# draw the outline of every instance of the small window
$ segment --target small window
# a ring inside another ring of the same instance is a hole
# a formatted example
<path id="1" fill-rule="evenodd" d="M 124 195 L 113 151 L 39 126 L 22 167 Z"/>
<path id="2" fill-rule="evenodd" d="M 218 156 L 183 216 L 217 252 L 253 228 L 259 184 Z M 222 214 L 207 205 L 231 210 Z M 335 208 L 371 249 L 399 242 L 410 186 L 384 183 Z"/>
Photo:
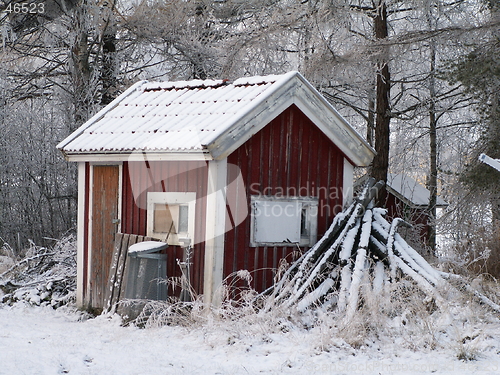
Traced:
<path id="1" fill-rule="evenodd" d="M 318 199 L 311 197 L 274 197 L 252 196 L 251 199 L 252 210 L 251 225 L 251 246 L 296 246 L 297 244 L 301 246 L 311 246 L 316 242 L 317 232 L 317 217 Z"/>
<path id="2" fill-rule="evenodd" d="M 196 193 L 149 192 L 147 196 L 147 235 L 165 241 L 170 245 L 181 245 L 179 238 L 190 238 L 192 241 L 194 237 L 194 220 Z"/>

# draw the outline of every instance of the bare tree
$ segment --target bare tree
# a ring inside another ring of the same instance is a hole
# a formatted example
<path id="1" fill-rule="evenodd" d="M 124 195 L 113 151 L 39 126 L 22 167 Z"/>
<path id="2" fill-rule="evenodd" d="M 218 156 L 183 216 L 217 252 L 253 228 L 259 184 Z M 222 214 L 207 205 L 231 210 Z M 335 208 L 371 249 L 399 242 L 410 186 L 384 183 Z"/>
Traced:
<path id="1" fill-rule="evenodd" d="M 28 238 L 39 243 L 44 243 L 44 237 L 57 237 L 75 226 L 76 202 L 75 165 L 66 163 L 54 146 L 99 108 L 99 104 L 109 101 L 115 93 L 116 80 L 113 76 L 113 47 L 110 35 L 114 32 L 110 21 L 113 9 L 106 14 L 99 9 L 100 4 L 84 1 L 78 2 L 47 2 L 43 13 L 3 12 L 1 21 L 4 39 L 0 52 L 0 61 L 2 77 L 2 116 L 0 120 L 3 134 L 0 152 L 0 205 L 2 209 L 0 220 L 0 237 L 18 247 L 24 247 Z M 3 3 L 4 8 L 11 3 Z"/>
<path id="2" fill-rule="evenodd" d="M 496 276 L 500 275 L 500 269 L 497 262 L 500 257 L 500 248 L 498 244 L 500 239 L 500 176 L 497 171 L 484 164 L 478 162 L 477 158 L 480 153 L 485 153 L 494 158 L 500 158 L 500 79 L 498 57 L 500 49 L 499 39 L 500 31 L 500 4 L 496 1 L 485 1 L 489 14 L 489 18 L 485 19 L 481 36 L 472 51 L 451 64 L 450 80 L 461 82 L 466 88 L 466 93 L 474 97 L 477 101 L 477 110 L 480 122 L 480 131 L 473 149 L 470 154 L 470 159 L 462 176 L 462 180 L 467 187 L 470 193 L 478 197 L 486 198 L 488 203 L 485 211 L 483 207 L 482 214 L 487 217 L 489 211 L 491 215 L 491 231 L 489 236 L 491 240 L 488 245 L 492 252 L 486 263 L 487 270 Z M 476 205 L 481 206 L 481 199 L 477 199 Z M 474 230 L 478 230 L 474 225 Z"/>

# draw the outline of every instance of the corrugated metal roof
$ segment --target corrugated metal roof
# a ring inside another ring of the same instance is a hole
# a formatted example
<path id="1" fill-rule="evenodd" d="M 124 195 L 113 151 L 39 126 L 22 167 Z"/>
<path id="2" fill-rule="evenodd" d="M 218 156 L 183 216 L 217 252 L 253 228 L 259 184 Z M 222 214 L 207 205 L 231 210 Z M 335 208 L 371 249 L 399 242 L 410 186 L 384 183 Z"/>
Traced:
<path id="1" fill-rule="evenodd" d="M 315 124 L 357 165 L 368 165 L 375 152 L 366 142 L 310 84 L 297 71 L 285 74 L 260 77 L 245 77 L 232 82 L 220 80 L 201 80 L 174 82 L 155 82 L 141 81 L 132 86 L 63 141 L 57 146 L 69 158 L 83 155 L 126 154 L 137 152 L 148 152 L 165 155 L 172 153 L 193 154 L 202 153 L 213 158 L 223 158 L 248 139 L 288 106 L 295 104 L 306 111 Z"/>
<path id="2" fill-rule="evenodd" d="M 152 151 L 201 151 L 206 144 L 226 130 L 231 123 L 231 119 L 251 104 L 253 100 L 263 93 L 284 76 L 268 76 L 236 81 L 232 83 L 221 81 L 203 80 L 175 82 L 143 82 L 136 85 L 135 89 L 118 98 L 117 103 L 89 121 L 78 130 L 79 136 L 63 141 L 58 147 L 69 153 Z"/>

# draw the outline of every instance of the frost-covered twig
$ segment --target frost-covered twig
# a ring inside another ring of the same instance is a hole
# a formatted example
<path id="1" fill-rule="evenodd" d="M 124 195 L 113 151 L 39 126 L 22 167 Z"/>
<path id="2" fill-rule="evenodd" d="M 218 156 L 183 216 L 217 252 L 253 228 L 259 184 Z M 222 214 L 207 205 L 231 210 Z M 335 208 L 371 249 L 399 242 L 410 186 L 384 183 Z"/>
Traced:
<path id="1" fill-rule="evenodd" d="M 43 254 L 38 254 L 24 259 L 18 262 L 12 266 L 7 270 L 1 274 L 0 275 L 0 279 L 3 278 L 11 272 L 17 268 L 18 268 L 24 264 L 28 264 L 29 262 L 34 260 L 38 260 L 45 257 L 55 255 L 55 253 L 41 253 Z"/>
<path id="2" fill-rule="evenodd" d="M 488 306 L 496 312 L 500 313 L 500 305 L 499 305 L 471 286 L 462 276 L 454 274 L 443 272 L 439 272 L 442 277 L 446 279 L 451 281 L 455 281 L 459 282 L 461 287 L 474 296 L 479 302 Z"/>

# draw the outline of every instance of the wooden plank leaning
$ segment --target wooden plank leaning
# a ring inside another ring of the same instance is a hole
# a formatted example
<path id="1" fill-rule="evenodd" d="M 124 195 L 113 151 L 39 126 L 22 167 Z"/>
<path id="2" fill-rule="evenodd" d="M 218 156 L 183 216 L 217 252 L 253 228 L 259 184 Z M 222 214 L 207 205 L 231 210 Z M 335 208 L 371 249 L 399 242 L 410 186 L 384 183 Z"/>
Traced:
<path id="1" fill-rule="evenodd" d="M 119 303 L 125 294 L 126 283 L 128 272 L 128 250 L 130 246 L 136 243 L 146 241 L 159 241 L 156 239 L 145 236 L 132 234 L 116 233 L 115 237 L 112 261 L 110 267 L 110 274 L 107 285 L 103 313 L 115 313 Z"/>

